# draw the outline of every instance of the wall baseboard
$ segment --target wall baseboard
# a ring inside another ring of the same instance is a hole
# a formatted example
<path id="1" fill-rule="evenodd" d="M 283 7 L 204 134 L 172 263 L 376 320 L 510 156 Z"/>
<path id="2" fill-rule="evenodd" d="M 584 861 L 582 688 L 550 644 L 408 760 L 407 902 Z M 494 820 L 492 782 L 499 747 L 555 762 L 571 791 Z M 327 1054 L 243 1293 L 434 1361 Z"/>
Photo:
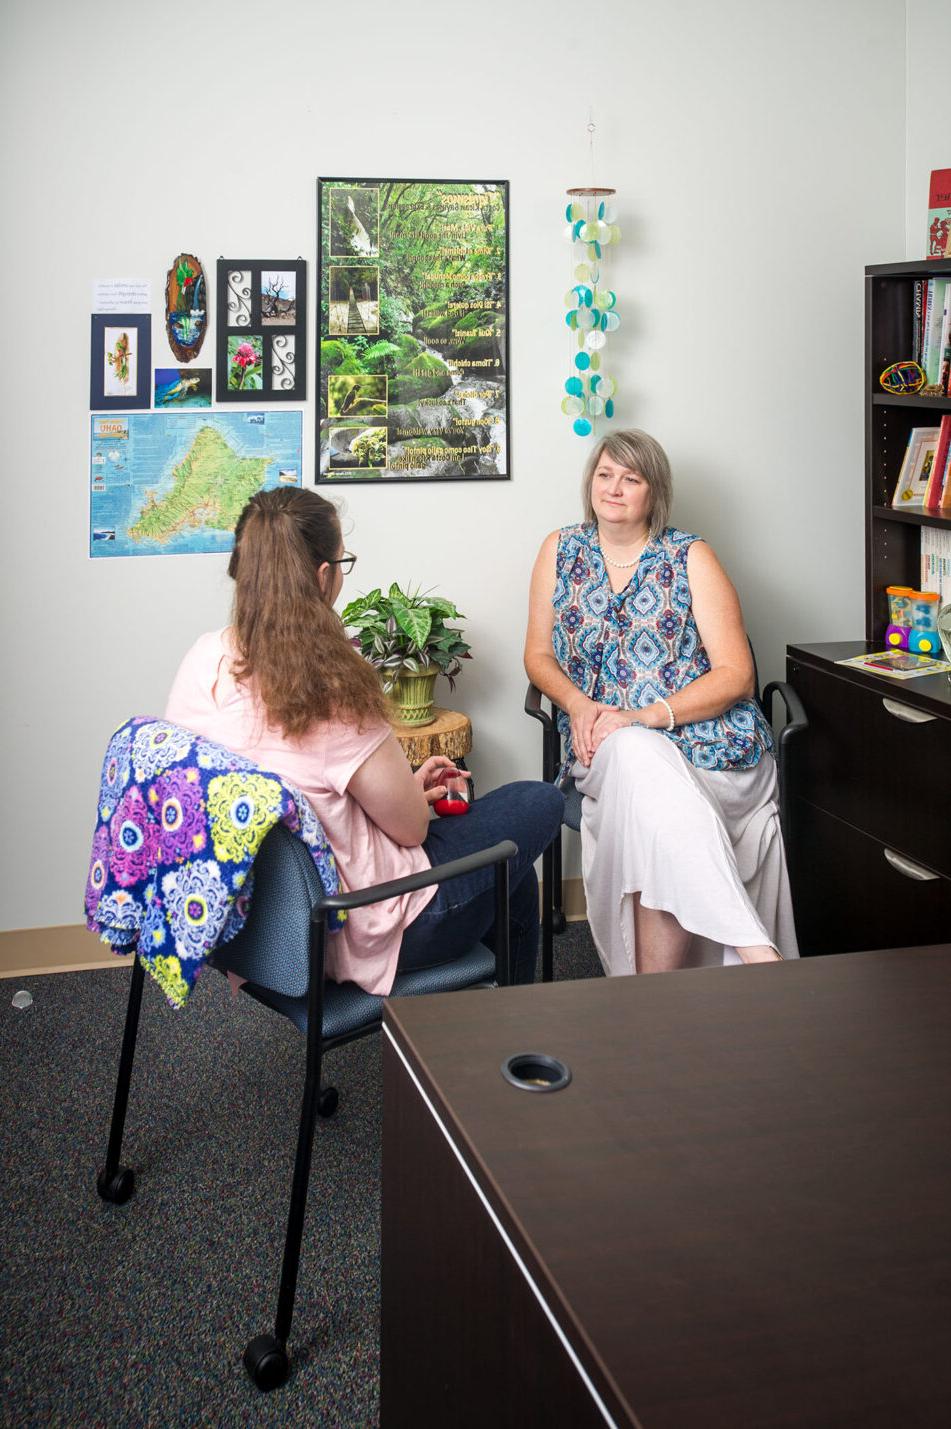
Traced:
<path id="1" fill-rule="evenodd" d="M 562 887 L 564 912 L 567 922 L 574 922 L 586 920 L 587 914 L 583 879 L 578 877 L 563 879 Z"/>
<path id="2" fill-rule="evenodd" d="M 132 960 L 131 955 L 119 956 L 113 953 L 81 924 L 55 927 L 0 932 L 0 978 L 18 978 L 51 973 L 82 971 L 128 966 Z"/>
<path id="3" fill-rule="evenodd" d="M 131 963 L 131 955 L 119 956 L 113 953 L 82 925 L 69 925 L 57 927 L 28 929 L 0 932 L 0 978 L 18 978 L 45 974 L 124 967 Z M 564 912 L 567 922 L 582 921 L 587 917 L 583 883 L 581 878 L 563 879 Z"/>

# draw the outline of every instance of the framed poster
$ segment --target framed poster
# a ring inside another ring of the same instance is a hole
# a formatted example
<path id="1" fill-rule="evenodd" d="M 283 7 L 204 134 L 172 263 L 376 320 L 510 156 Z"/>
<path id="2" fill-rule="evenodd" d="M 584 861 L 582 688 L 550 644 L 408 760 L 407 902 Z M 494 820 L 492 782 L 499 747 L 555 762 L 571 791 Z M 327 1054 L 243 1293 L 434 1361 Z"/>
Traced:
<path id="1" fill-rule="evenodd" d="M 90 408 L 118 410 L 133 408 L 149 408 L 151 397 L 151 316 L 144 313 L 110 313 L 91 316 Z"/>
<path id="2" fill-rule="evenodd" d="M 317 185 L 318 235 L 317 361 L 318 365 L 317 483 L 508 479 L 511 474 L 509 433 L 508 250 L 508 182 L 504 181 L 321 178 Z"/>
<path id="3" fill-rule="evenodd" d="M 302 402 L 306 395 L 306 264 L 303 260 L 219 259 L 217 266 L 217 341 L 215 392 L 217 403 L 236 402 L 245 403 Z"/>

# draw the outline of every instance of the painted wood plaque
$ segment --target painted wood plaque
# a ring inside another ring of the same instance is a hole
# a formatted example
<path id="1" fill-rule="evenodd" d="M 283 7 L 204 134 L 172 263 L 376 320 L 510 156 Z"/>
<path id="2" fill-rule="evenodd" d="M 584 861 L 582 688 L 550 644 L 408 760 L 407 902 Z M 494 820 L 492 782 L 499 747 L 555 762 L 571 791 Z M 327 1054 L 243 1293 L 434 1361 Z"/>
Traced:
<path id="1" fill-rule="evenodd" d="M 167 274 L 166 291 L 166 327 L 169 346 L 179 361 L 186 363 L 195 359 L 200 351 L 205 335 L 207 323 L 207 287 L 202 265 L 194 255 L 182 253 L 173 262 Z"/>

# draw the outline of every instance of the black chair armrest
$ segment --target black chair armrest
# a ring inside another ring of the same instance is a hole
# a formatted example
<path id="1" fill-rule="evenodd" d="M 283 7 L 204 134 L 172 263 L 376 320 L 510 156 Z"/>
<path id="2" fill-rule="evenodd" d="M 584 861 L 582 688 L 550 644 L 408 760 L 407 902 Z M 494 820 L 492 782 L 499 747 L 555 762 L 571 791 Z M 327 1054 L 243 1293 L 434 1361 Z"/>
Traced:
<path id="1" fill-rule="evenodd" d="M 558 708 L 553 701 L 549 701 L 551 708 L 550 715 L 542 706 L 542 692 L 531 681 L 527 689 L 524 707 L 526 713 L 541 723 L 543 728 L 543 762 L 542 777 L 545 782 L 554 782 L 561 760 L 561 736 L 553 717 Z"/>
<path id="2" fill-rule="evenodd" d="M 775 693 L 779 695 L 786 709 L 786 722 L 779 734 L 778 741 L 781 747 L 789 741 L 795 734 L 808 727 L 808 718 L 801 700 L 794 688 L 785 681 L 773 681 L 768 684 L 763 692 L 763 703 L 768 715 L 771 715 L 772 698 Z"/>
<path id="3" fill-rule="evenodd" d="M 496 865 L 495 888 L 495 913 L 497 933 L 495 951 L 497 981 L 502 985 L 510 985 L 512 971 L 508 916 L 509 894 L 508 863 L 519 851 L 513 840 L 503 840 L 497 844 L 445 864 L 394 880 L 362 889 L 330 896 L 324 894 L 315 901 L 311 915 L 311 985 L 318 981 L 322 988 L 324 970 L 325 914 L 331 911 L 343 911 L 362 907 L 403 894 L 441 883 L 488 866 Z M 322 1016 L 321 1003 L 315 999 L 314 1014 Z"/>
<path id="4" fill-rule="evenodd" d="M 771 714 L 773 694 L 778 694 L 783 702 L 786 712 L 786 721 L 777 738 L 777 760 L 779 784 L 780 821 L 784 836 L 788 838 L 789 824 L 789 796 L 787 766 L 787 754 L 790 740 L 807 728 L 809 723 L 802 701 L 792 686 L 785 681 L 773 681 L 768 684 L 763 692 L 762 701 L 768 718 Z"/>
<path id="5" fill-rule="evenodd" d="M 417 873 L 362 889 L 330 896 L 322 894 L 315 902 L 311 918 L 317 918 L 321 912 L 356 909 L 430 886 L 493 864 L 506 862 L 518 853 L 517 845 L 512 840 L 504 840 L 495 845 L 442 865 L 422 870 Z"/>
<path id="6" fill-rule="evenodd" d="M 541 707 L 542 695 L 540 689 L 529 681 L 524 704 L 524 709 L 526 714 L 542 723 L 544 730 L 548 733 L 555 732 L 554 722 L 549 714 Z"/>

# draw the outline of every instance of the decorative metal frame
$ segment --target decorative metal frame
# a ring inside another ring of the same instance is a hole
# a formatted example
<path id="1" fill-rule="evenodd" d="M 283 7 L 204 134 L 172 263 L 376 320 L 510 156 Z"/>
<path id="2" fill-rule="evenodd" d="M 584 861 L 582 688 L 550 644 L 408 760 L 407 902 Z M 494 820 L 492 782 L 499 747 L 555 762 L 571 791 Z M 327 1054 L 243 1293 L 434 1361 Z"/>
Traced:
<path id="1" fill-rule="evenodd" d="M 307 395 L 306 326 L 306 262 L 303 258 L 270 260 L 218 258 L 217 267 L 217 306 L 215 399 L 217 403 L 269 404 L 277 402 L 303 403 Z M 249 390 L 229 388 L 228 340 L 241 336 L 259 338 L 262 345 L 262 388 Z M 295 272 L 296 282 L 294 320 L 285 324 L 262 321 L 262 277 L 269 272 Z M 229 296 L 231 274 L 250 273 L 250 286 L 241 296 L 246 302 L 247 322 L 232 321 Z M 275 371 L 275 362 L 281 361 L 281 347 L 291 336 L 294 341 L 294 351 L 290 363 L 283 363 L 283 372 Z M 294 381 L 288 384 L 287 375 L 292 371 Z"/>

